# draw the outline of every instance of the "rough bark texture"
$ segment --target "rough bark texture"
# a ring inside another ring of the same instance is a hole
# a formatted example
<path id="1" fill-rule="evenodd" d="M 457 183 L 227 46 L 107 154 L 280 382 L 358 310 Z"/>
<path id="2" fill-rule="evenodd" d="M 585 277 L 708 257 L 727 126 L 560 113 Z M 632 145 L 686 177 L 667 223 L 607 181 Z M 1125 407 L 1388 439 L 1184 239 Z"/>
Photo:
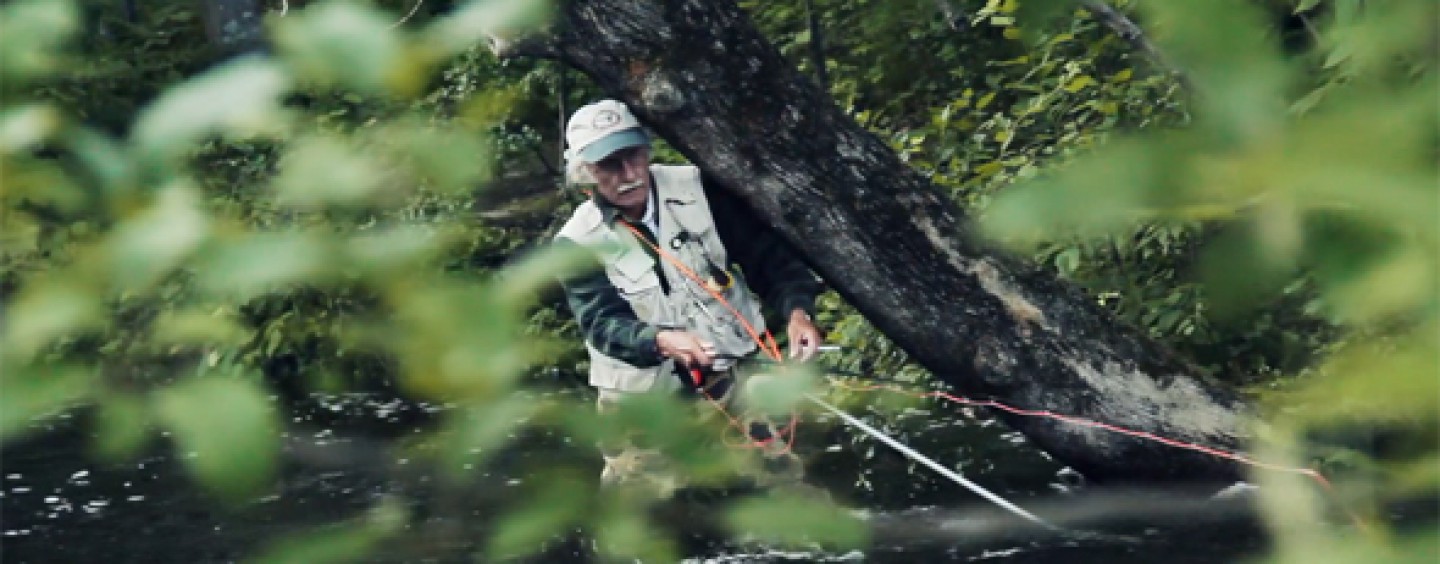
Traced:
<path id="1" fill-rule="evenodd" d="M 743 198 L 792 242 L 825 280 L 919 362 L 966 395 L 994 398 L 1010 405 L 1077 416 L 1219 448 L 1234 449 L 1241 445 L 1244 407 L 1233 391 L 1203 380 L 1193 366 L 1109 316 L 1073 285 L 983 243 L 957 208 L 878 139 L 844 114 L 812 81 L 796 72 L 730 0 L 591 0 L 565 3 L 548 46 L 527 42 L 526 52 L 552 54 L 589 75 L 607 92 L 630 105 L 642 121 Z M 1000 414 L 1050 455 L 1093 479 L 1105 481 L 1235 480 L 1242 471 L 1226 460 L 1044 418 Z"/>

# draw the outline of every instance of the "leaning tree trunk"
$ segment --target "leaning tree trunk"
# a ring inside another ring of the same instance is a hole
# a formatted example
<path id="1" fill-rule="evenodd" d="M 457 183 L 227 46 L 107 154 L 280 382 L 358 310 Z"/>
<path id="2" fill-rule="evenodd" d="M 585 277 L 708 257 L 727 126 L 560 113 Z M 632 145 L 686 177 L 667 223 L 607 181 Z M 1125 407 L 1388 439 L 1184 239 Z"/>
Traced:
<path id="1" fill-rule="evenodd" d="M 500 55 L 554 56 L 590 75 L 605 91 L 628 104 L 642 121 L 743 199 L 799 250 L 815 270 L 876 326 L 924 366 L 965 394 L 992 398 L 1013 406 L 1063 413 L 1220 448 L 1235 449 L 1242 443 L 1245 407 L 1233 391 L 1204 380 L 1195 367 L 1108 314 L 1076 287 L 982 242 L 956 206 L 877 138 L 844 114 L 827 95 L 790 65 L 730 0 L 580 0 L 563 3 L 553 35 L 494 45 Z M 1228 461 L 1100 430 L 1039 418 L 998 414 L 1051 456 L 1093 479 L 1114 481 L 1235 480 L 1243 473 Z"/>

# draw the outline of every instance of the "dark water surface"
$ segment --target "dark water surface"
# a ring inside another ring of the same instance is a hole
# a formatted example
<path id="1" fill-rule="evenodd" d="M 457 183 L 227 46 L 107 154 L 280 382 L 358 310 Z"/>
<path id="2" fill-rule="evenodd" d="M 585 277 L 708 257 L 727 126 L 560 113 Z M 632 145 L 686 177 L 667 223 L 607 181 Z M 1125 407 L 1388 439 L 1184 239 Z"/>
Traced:
<path id="1" fill-rule="evenodd" d="M 87 439 L 72 415 L 63 415 L 41 425 L 30 439 L 11 445 L 0 455 L 1 553 L 4 562 L 229 562 L 252 556 L 277 537 L 360 516 L 386 499 L 411 503 L 408 544 L 383 546 L 373 561 L 474 561 L 485 537 L 485 517 L 524 487 L 528 472 L 558 463 L 544 449 L 515 451 L 489 473 L 478 476 L 474 493 L 434 495 L 437 480 L 425 473 L 428 467 L 372 446 L 380 441 L 337 437 L 336 422 L 361 422 L 391 438 L 420 430 L 438 409 L 364 394 L 319 396 L 292 415 L 293 430 L 291 440 L 308 445 L 304 464 L 287 463 L 275 492 L 241 507 L 226 509 L 195 490 L 169 448 L 158 443 L 152 455 L 121 465 L 103 466 L 87 456 Z M 1029 446 L 1018 434 L 949 405 L 928 403 L 885 416 L 871 412 L 866 419 L 1014 503 L 1067 527 L 1101 532 L 1106 535 L 1059 534 L 1024 525 L 968 491 L 830 419 L 814 417 L 801 426 L 796 450 L 806 457 L 810 483 L 823 488 L 870 523 L 874 543 L 864 551 L 838 552 L 783 550 L 725 542 L 706 534 L 688 535 L 683 543 L 690 562 L 1227 562 L 1263 554 L 1268 543 L 1243 501 L 1211 502 L 1153 492 L 1116 492 L 1080 487 L 1078 478 Z M 589 561 L 581 540 L 557 541 L 538 561 Z M 566 437 L 532 436 L 524 444 L 565 444 Z"/>

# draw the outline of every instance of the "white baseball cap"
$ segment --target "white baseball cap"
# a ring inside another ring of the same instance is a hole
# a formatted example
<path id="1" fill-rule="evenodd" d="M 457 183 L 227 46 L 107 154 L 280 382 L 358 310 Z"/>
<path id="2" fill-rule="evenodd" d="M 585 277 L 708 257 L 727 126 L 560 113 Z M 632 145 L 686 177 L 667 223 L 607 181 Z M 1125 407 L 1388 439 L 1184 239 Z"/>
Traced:
<path id="1" fill-rule="evenodd" d="M 618 150 L 630 147 L 648 145 L 649 139 L 636 118 L 624 104 L 611 98 L 583 106 L 573 113 L 567 125 L 566 138 L 568 147 L 567 158 L 576 161 L 588 163 L 598 162 Z"/>

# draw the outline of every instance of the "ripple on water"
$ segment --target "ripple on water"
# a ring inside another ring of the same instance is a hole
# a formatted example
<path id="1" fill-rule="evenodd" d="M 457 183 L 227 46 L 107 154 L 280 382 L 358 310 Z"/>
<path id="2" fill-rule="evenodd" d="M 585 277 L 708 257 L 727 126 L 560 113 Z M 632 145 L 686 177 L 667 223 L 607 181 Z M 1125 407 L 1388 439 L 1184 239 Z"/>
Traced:
<path id="1" fill-rule="evenodd" d="M 31 451 L 24 472 L 5 473 L 6 507 L 17 517 L 3 533 L 8 545 L 46 555 L 33 560 L 87 560 L 74 557 L 87 540 L 133 542 L 142 547 L 175 534 L 200 533 L 227 548 L 205 547 L 211 555 L 228 554 L 295 521 L 307 521 L 390 495 L 391 485 L 359 479 L 357 470 L 307 469 L 286 476 L 284 492 L 262 497 L 248 509 L 264 516 L 264 522 L 242 520 L 218 522 L 211 518 L 207 502 L 190 495 L 178 476 L 185 455 L 167 449 L 163 455 L 143 458 L 132 469 L 101 466 L 75 456 L 58 465 L 50 452 Z M 875 510 L 929 508 L 937 512 L 976 504 L 969 493 L 927 473 L 866 438 L 850 432 L 833 419 L 811 420 L 800 439 L 817 459 L 811 478 L 846 498 L 875 506 Z M 1024 480 L 1012 474 L 1019 468 L 1057 465 L 1028 447 L 1021 436 L 995 424 L 994 420 L 965 420 L 961 411 L 947 406 L 866 417 L 951 466 L 971 472 L 1004 496 L 1052 491 L 1056 484 L 1071 485 L 1062 472 L 1026 472 Z M 830 553 L 820 550 L 781 550 L 744 543 L 709 543 L 684 561 L 693 563 L 766 562 L 822 562 L 1066 561 L 1073 553 L 1056 544 L 1020 546 L 948 537 L 952 530 L 936 525 L 934 535 L 910 545 L 909 536 L 859 552 Z M 325 422 L 335 417 L 403 422 L 422 412 L 442 411 L 446 406 L 379 401 L 358 394 L 333 398 L 329 407 L 313 407 L 314 416 L 302 419 Z M 479 480 L 519 491 L 530 476 L 501 471 L 488 464 L 474 464 Z M 329 442 L 344 440 L 346 433 L 320 427 L 295 434 Z M 921 517 L 903 513 L 894 518 L 907 532 L 924 531 Z M 1171 548 L 1157 542 L 1154 550 L 1118 562 L 1144 562 Z M 387 427 L 415 433 L 426 432 L 424 426 Z M 465 512 L 478 516 L 483 511 L 469 506 Z M 407 467 L 421 465 L 414 458 Z"/>

